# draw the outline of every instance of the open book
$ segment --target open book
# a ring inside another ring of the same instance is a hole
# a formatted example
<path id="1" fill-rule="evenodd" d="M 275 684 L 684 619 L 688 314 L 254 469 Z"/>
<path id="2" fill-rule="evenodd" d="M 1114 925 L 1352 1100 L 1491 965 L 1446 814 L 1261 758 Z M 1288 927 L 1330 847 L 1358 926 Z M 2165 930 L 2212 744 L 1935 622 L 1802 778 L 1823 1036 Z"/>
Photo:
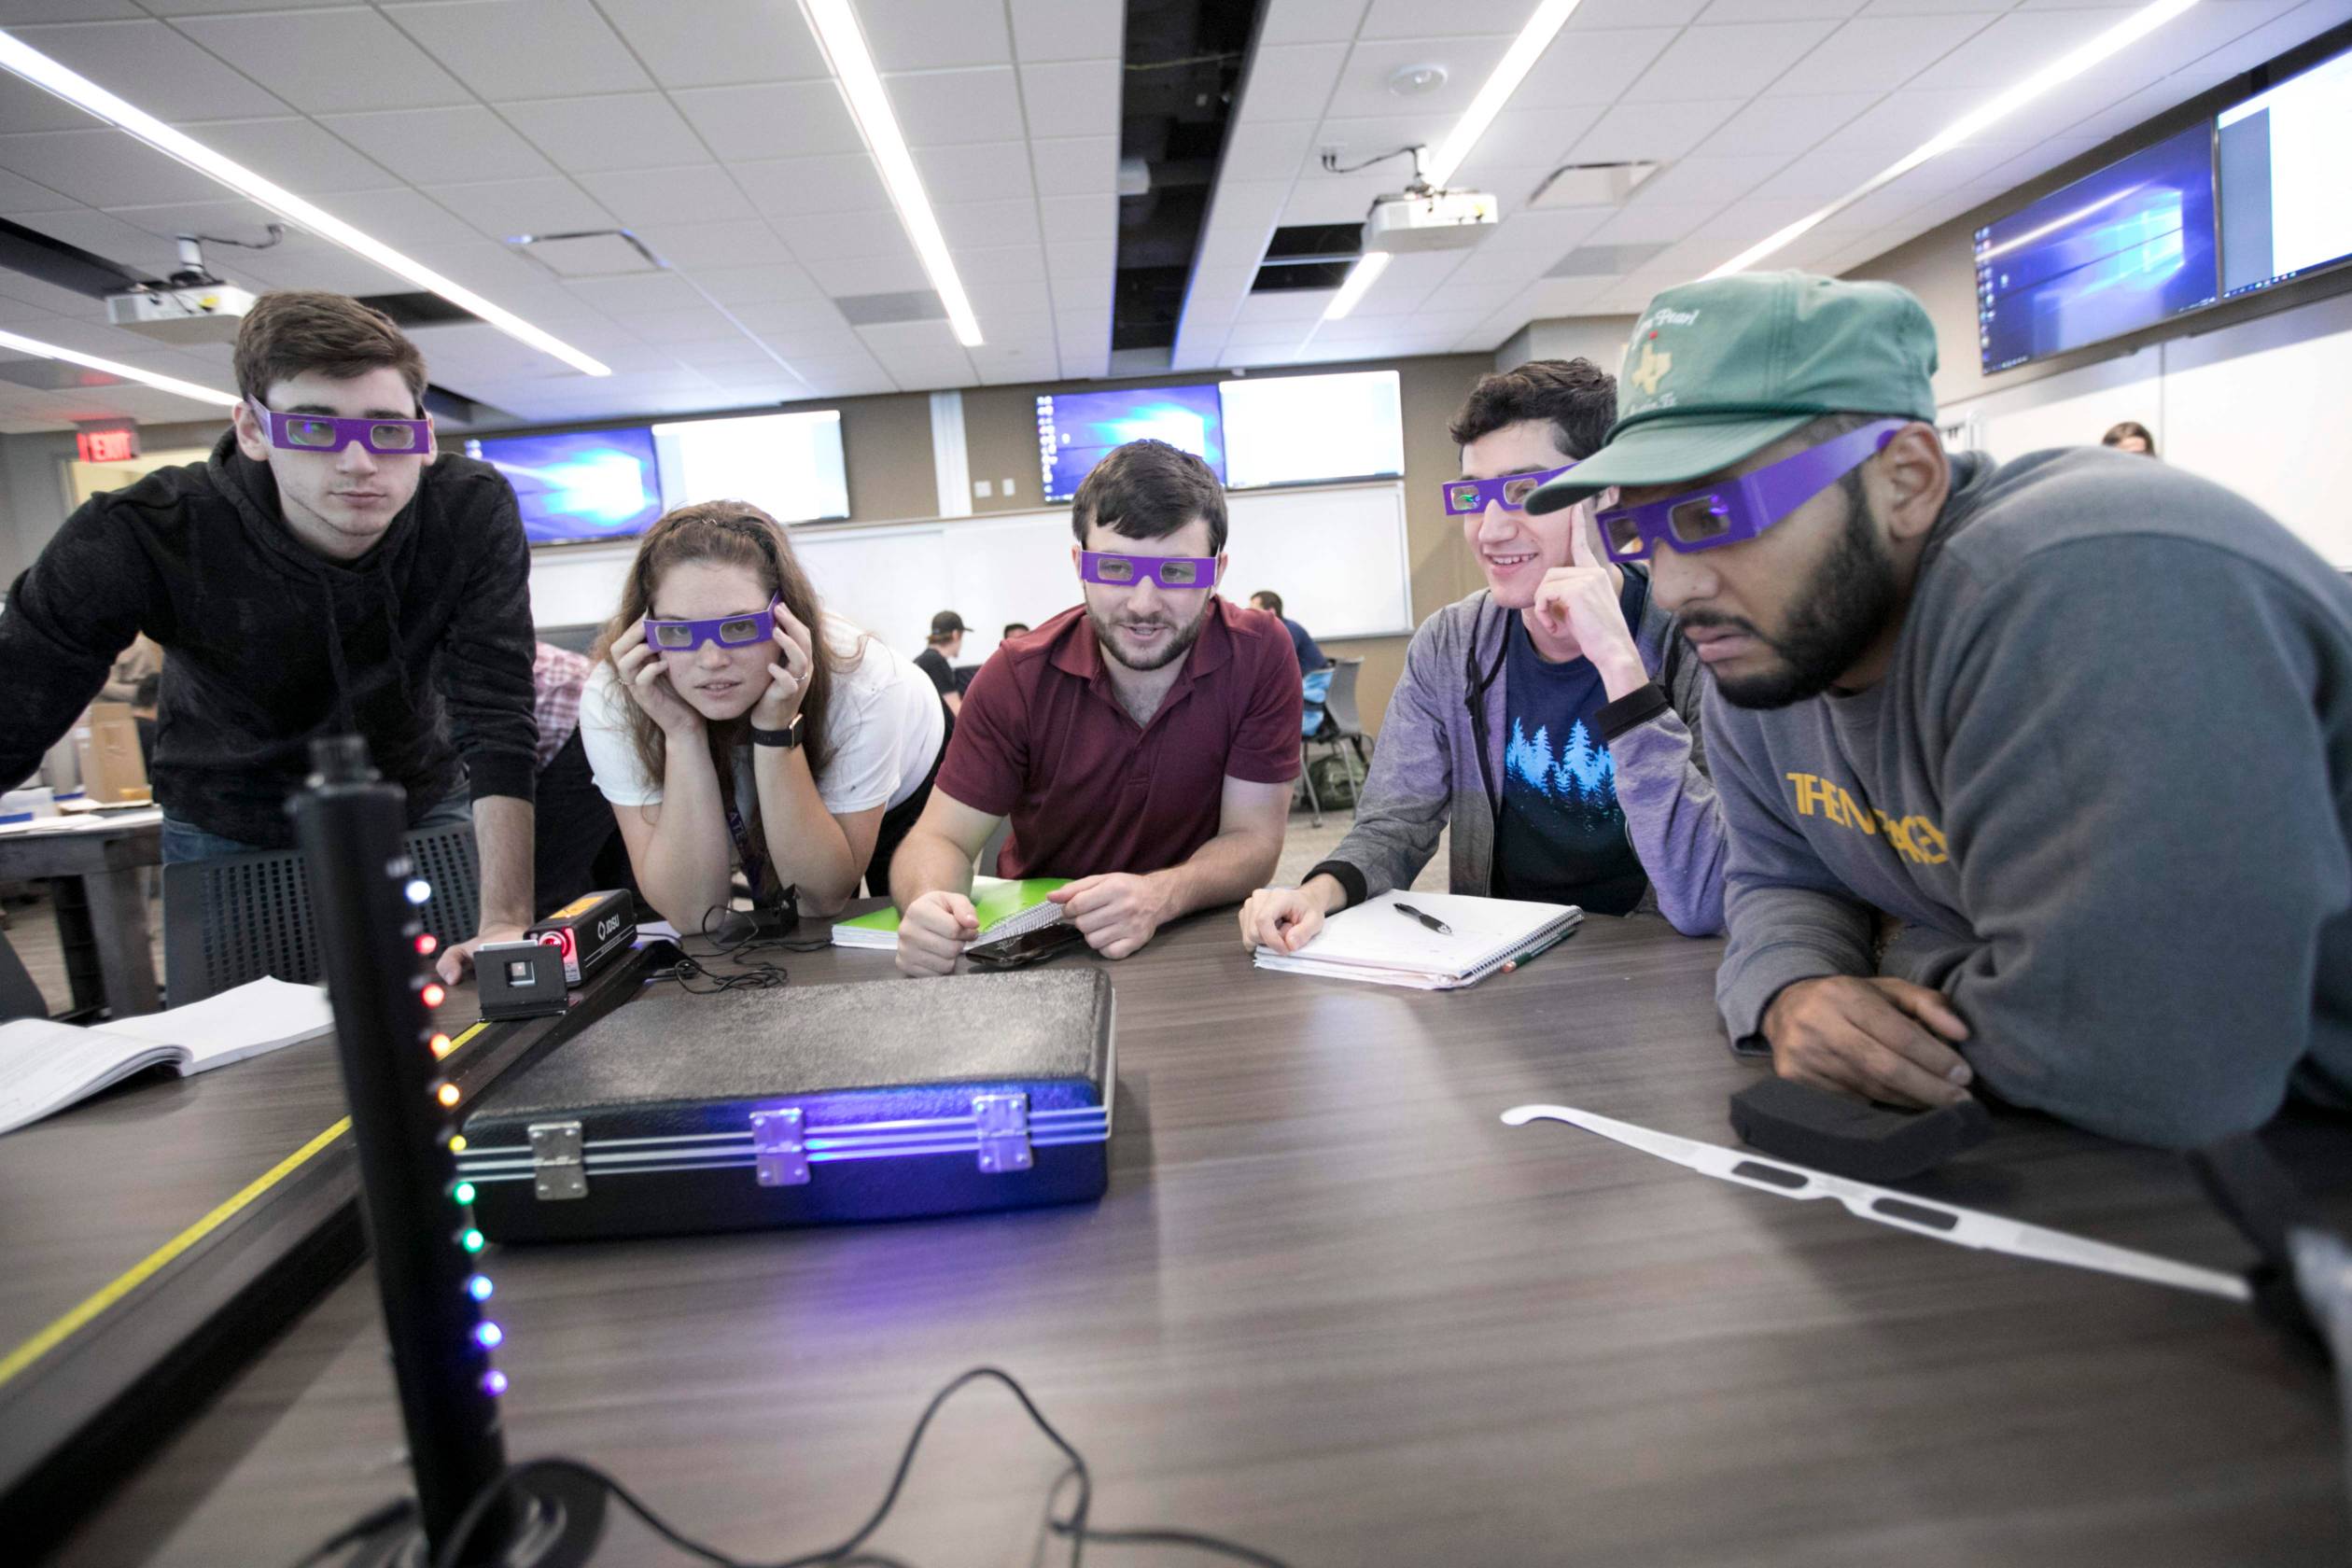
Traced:
<path id="1" fill-rule="evenodd" d="M 1505 965 L 1529 959 L 1575 931 L 1584 916 L 1577 906 L 1414 891 L 1392 891 L 1330 917 L 1312 940 L 1295 953 L 1285 954 L 1262 945 L 1255 950 L 1255 965 L 1270 970 L 1430 989 L 1456 988 L 1475 984 Z M 1433 931 L 1407 907 L 1450 928 L 1449 933 Z"/>
<path id="2" fill-rule="evenodd" d="M 970 894 L 981 930 L 971 945 L 1014 936 L 1056 922 L 1062 913 L 1059 906 L 1047 902 L 1047 894 L 1066 885 L 1069 878 L 1004 879 L 989 876 L 974 876 Z M 833 945 L 889 951 L 896 949 L 900 913 L 893 905 L 853 919 L 838 922 L 833 928 Z"/>
<path id="3" fill-rule="evenodd" d="M 0 1026 L 0 1135 L 26 1126 L 147 1068 L 163 1065 L 186 1076 L 331 1033 L 333 1015 L 324 988 L 264 977 L 188 1006 L 87 1029 L 42 1018 L 22 1018 Z"/>

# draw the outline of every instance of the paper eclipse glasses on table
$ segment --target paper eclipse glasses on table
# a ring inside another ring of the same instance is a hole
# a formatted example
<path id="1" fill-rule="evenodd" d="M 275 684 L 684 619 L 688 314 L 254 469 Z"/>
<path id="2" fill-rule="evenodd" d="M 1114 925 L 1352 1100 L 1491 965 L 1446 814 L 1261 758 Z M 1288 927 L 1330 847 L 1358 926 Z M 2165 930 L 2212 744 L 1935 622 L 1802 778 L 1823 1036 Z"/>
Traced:
<path id="1" fill-rule="evenodd" d="M 1619 562 L 1645 559 L 1662 543 L 1687 553 L 1740 542 L 1756 538 L 1882 449 L 1910 421 L 1886 418 L 1756 470 L 1701 489 L 1638 506 L 1603 511 L 1598 515 L 1599 531 L 1607 555 Z"/>
<path id="2" fill-rule="evenodd" d="M 376 455 L 414 455 L 431 452 L 430 421 L 424 419 L 351 418 L 308 413 L 281 413 L 249 399 L 246 404 L 263 427 L 270 444 L 276 449 L 317 453 L 338 453 L 354 441 Z"/>
<path id="3" fill-rule="evenodd" d="M 742 647 L 771 637 L 777 623 L 775 616 L 781 597 L 772 599 L 764 611 L 705 620 L 660 620 L 649 615 L 641 623 L 647 643 L 661 651 L 691 651 L 711 641 L 725 647 Z"/>

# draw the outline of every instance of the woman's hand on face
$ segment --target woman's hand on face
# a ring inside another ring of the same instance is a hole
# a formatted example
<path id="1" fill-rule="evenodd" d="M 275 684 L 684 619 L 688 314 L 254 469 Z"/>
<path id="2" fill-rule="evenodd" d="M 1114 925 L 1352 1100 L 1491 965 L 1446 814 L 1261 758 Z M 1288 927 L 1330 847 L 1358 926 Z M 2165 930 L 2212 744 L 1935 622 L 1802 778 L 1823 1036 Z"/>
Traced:
<path id="1" fill-rule="evenodd" d="M 612 658 L 621 682 L 634 703 L 669 737 L 698 735 L 703 728 L 702 717 L 679 695 L 668 678 L 659 651 L 646 642 L 642 622 L 633 624 L 612 646 Z"/>
<path id="2" fill-rule="evenodd" d="M 751 719 L 756 728 L 774 730 L 787 728 L 798 713 L 813 674 L 815 661 L 812 634 L 779 599 L 775 609 L 773 635 L 777 661 L 768 666 L 770 684 L 753 708 Z"/>

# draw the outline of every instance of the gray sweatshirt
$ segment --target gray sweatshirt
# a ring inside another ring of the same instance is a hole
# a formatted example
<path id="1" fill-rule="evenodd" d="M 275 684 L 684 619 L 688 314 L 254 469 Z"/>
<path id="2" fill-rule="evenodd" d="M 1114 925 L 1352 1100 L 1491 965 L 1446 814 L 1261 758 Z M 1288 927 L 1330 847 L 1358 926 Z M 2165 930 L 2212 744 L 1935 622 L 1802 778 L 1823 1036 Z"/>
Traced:
<path id="1" fill-rule="evenodd" d="M 1415 633 L 1381 728 L 1353 828 L 1319 869 L 1335 875 L 1354 903 L 1412 882 L 1432 857 L 1440 835 L 1450 820 L 1449 888 L 1455 893 L 1486 896 L 1491 885 L 1495 833 L 1494 791 L 1503 779 L 1507 729 L 1503 645 L 1510 616 L 1482 589 L 1435 613 Z M 1608 705 L 1598 719 L 1616 764 L 1616 789 L 1629 836 L 1650 883 L 1638 908 L 1658 911 L 1685 934 L 1708 935 L 1722 931 L 1725 833 L 1698 731 L 1703 671 L 1669 614 L 1646 597 L 1635 644 L 1656 685 Z M 1475 723 L 1467 697 L 1475 679 L 1494 672 L 1481 701 L 1483 723 Z M 1487 756 L 1483 773 L 1478 759 L 1480 728 Z"/>
<path id="2" fill-rule="evenodd" d="M 1928 542 L 1888 674 L 1870 690 L 1759 712 L 1729 707 L 1710 686 L 1705 722 L 1732 843 L 1726 881 L 1729 938 L 1716 994 L 1733 1044 L 1760 1050 L 1760 1015 L 1782 987 L 1812 975 L 1887 973 L 1943 990 L 1972 1031 L 1962 1050 L 1984 1086 L 2003 1098 L 2121 1139 L 2186 1148 L 2265 1123 L 2292 1088 L 2325 1104 L 2352 1107 L 2352 584 L 2253 505 L 2219 486 L 2146 458 L 2090 448 L 2040 453 L 1997 468 L 1980 455 L 1954 459 L 1953 495 Z M 1872 908 L 1903 921 L 1901 932 L 1874 959 Z"/>

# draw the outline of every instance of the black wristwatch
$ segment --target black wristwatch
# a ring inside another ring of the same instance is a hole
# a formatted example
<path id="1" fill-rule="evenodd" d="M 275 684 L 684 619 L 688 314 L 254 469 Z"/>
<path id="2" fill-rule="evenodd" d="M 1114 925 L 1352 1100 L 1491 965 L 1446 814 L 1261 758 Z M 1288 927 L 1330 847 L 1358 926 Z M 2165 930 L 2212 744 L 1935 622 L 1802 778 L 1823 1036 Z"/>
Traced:
<path id="1" fill-rule="evenodd" d="M 798 749 L 801 744 L 803 714 L 796 712 L 788 725 L 780 729 L 763 729 L 754 725 L 750 727 L 750 737 L 754 745 L 789 749 Z"/>

